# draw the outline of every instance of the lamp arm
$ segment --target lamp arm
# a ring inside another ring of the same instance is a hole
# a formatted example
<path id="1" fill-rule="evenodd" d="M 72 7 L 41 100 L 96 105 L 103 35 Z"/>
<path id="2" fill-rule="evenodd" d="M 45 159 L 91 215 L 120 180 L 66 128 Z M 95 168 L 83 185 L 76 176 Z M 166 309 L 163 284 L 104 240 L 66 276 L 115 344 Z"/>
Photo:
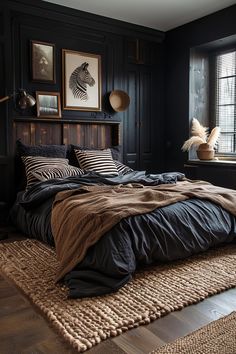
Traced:
<path id="1" fill-rule="evenodd" d="M 19 89 L 17 93 L 10 94 L 0 98 L 0 103 L 1 103 L 10 99 L 16 97 L 15 104 L 16 107 L 16 102 L 21 109 L 25 109 L 34 106 L 36 103 L 36 101 L 33 96 L 30 95 L 26 93 L 27 92 L 23 89 Z"/>
<path id="2" fill-rule="evenodd" d="M 0 103 L 4 102 L 5 101 L 6 101 L 12 97 L 10 96 L 6 96 L 2 98 L 0 98 Z"/>

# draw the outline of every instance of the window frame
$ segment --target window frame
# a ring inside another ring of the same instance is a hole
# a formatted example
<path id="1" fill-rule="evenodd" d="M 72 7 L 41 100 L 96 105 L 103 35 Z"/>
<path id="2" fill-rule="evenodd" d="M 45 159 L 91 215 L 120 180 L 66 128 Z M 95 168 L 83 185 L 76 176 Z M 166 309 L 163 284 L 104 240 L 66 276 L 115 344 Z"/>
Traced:
<path id="1" fill-rule="evenodd" d="M 232 52 L 236 51 L 236 44 L 234 44 L 234 45 L 227 48 L 217 50 L 212 52 L 209 56 L 209 81 L 210 79 L 209 87 L 210 91 L 209 96 L 209 122 L 210 130 L 214 128 L 216 125 L 216 111 L 217 89 L 217 58 L 219 55 L 223 55 Z M 217 152 L 217 149 L 215 152 L 215 156 L 221 160 L 231 160 L 236 161 L 236 152 L 231 153 L 227 153 Z M 235 77 L 235 108 L 236 106 L 236 75 Z M 236 135 L 235 138 L 236 140 Z"/>

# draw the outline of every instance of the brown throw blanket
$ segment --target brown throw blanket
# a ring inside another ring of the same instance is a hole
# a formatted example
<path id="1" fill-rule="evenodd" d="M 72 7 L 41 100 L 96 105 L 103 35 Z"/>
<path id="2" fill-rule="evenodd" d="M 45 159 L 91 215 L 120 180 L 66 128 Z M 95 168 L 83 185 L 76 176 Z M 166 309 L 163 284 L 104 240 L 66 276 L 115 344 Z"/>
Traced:
<path id="1" fill-rule="evenodd" d="M 164 184 L 156 186 L 144 186 L 137 184 L 110 186 L 84 186 L 78 189 L 59 192 L 56 197 L 53 206 L 51 222 L 53 235 L 55 240 L 56 250 L 59 263 L 59 267 L 56 278 L 57 281 L 74 268 L 84 257 L 89 247 L 93 245 L 108 231 L 122 219 L 129 216 L 151 212 L 157 208 L 169 205 L 176 202 L 194 198 L 206 199 L 218 204 L 231 213 L 236 217 L 236 191 L 215 186 L 203 181 L 192 181 L 186 180 L 172 184 Z"/>

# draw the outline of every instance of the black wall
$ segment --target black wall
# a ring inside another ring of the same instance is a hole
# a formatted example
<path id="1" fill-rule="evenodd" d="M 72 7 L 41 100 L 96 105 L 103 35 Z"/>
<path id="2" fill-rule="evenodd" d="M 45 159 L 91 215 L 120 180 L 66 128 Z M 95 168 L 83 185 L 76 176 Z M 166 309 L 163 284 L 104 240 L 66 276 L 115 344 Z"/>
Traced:
<path id="1" fill-rule="evenodd" d="M 165 42 L 166 57 L 165 60 L 166 64 L 165 73 L 165 120 L 166 142 L 166 168 L 169 170 L 182 170 L 186 161 L 188 158 L 187 153 L 181 152 L 181 147 L 189 135 L 189 124 L 191 119 L 189 107 L 190 55 L 190 49 L 197 46 L 200 46 L 206 43 L 219 40 L 218 45 L 226 37 L 236 34 L 236 4 L 223 10 L 190 23 L 167 32 Z"/>
<path id="2" fill-rule="evenodd" d="M 62 120 L 84 120 L 121 121 L 124 128 L 123 134 L 124 146 L 129 147 L 128 156 L 124 150 L 124 157 L 133 155 L 135 159 L 124 160 L 137 168 L 142 168 L 142 162 L 140 158 L 140 150 L 145 154 L 146 149 L 148 156 L 146 166 L 153 171 L 162 165 L 162 154 L 159 146 L 163 146 L 163 132 L 160 128 L 163 120 L 163 100 L 161 96 L 163 89 L 163 64 L 162 59 L 164 33 L 162 32 L 103 17 L 90 14 L 37 0 L 3 0 L 0 6 L 0 97 L 13 92 L 20 88 L 24 88 L 34 96 L 36 91 L 58 91 L 62 93 L 62 48 L 101 55 L 102 69 L 102 112 L 62 111 Z M 30 121 L 36 119 L 36 107 L 20 113 L 14 106 L 13 100 L 0 104 L 0 169 L 0 202 L 10 204 L 14 198 L 13 188 L 14 178 L 14 160 L 15 144 L 13 136 L 14 124 L 22 118 Z M 56 45 L 56 84 L 37 83 L 32 81 L 31 72 L 31 55 L 30 40 L 50 42 Z M 128 90 L 131 102 L 135 102 L 135 117 L 131 118 L 131 112 L 117 113 L 112 110 L 109 104 L 108 95 L 114 89 Z M 148 131 L 148 140 L 143 143 L 146 147 L 140 148 L 143 137 L 131 142 L 140 135 L 141 121 L 146 119 L 145 114 L 148 114 L 148 124 L 143 124 Z M 138 103 L 137 93 L 147 92 L 141 107 Z M 138 85 L 130 79 L 130 70 L 134 70 Z M 148 80 L 142 80 L 142 73 L 147 73 Z M 140 130 L 134 135 L 132 129 Z M 133 119 L 132 123 L 129 128 L 129 119 Z M 138 43 L 139 53 L 136 53 Z"/>

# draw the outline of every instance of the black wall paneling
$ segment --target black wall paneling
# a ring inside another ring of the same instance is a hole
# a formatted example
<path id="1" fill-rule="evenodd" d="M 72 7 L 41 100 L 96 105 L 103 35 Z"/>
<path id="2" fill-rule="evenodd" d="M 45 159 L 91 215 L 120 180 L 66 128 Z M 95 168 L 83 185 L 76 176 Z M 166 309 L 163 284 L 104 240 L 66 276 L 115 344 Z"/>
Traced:
<path id="1" fill-rule="evenodd" d="M 128 84 L 127 91 L 131 98 L 131 102 L 127 112 L 125 134 L 124 138 L 125 160 L 133 169 L 152 170 L 152 154 L 154 147 L 152 124 L 152 120 L 154 115 L 154 108 L 152 104 L 152 79 L 151 72 L 148 70 L 141 71 L 133 68 L 132 67 L 128 73 Z"/>
<path id="2" fill-rule="evenodd" d="M 9 4 L 12 10 L 18 11 L 20 7 L 22 13 L 24 13 L 29 16 L 35 15 L 40 17 L 42 19 L 50 19 L 48 20 L 56 19 L 64 24 L 77 26 L 80 25 L 85 29 L 92 29 L 94 33 L 100 33 L 101 30 L 106 33 L 117 34 L 120 36 L 130 36 L 146 40 L 151 40 L 154 42 L 161 43 L 164 38 L 164 32 L 141 26 L 97 15 L 81 11 L 39 0 L 2 0 Z"/>
<path id="3" fill-rule="evenodd" d="M 9 142 L 11 139 L 11 133 L 9 117 L 8 113 L 10 109 L 10 100 L 0 103 L 0 172 L 1 170 L 0 177 L 0 223 L 2 223 L 7 214 L 6 213 L 6 207 L 9 200 L 11 194 L 10 185 L 13 181 L 12 166 L 12 161 L 9 152 Z M 3 0 L 0 6 L 0 97 L 3 97 L 13 92 L 9 88 L 9 84 L 12 78 L 11 51 L 11 41 L 9 17 L 9 12 Z"/>
<path id="4" fill-rule="evenodd" d="M 7 129 L 7 125 L 6 119 L 3 118 L 6 117 L 6 106 L 3 102 L 1 105 L 0 103 L 0 129 L 2 142 L 0 145 L 0 156 L 5 156 L 7 152 L 6 149 L 7 143 L 6 145 Z M 6 69 L 5 66 L 4 44 L 1 40 L 0 43 L 0 82 L 4 85 L 6 81 L 5 76 Z M 4 87 L 1 87 L 0 92 L 0 97 L 4 97 L 6 94 Z"/>
<path id="5" fill-rule="evenodd" d="M 0 36 L 4 36 L 4 15 L 3 8 L 1 5 L 0 10 Z"/>
<path id="6" fill-rule="evenodd" d="M 156 43 L 148 41 L 126 38 L 126 45 L 125 57 L 127 76 L 126 85 L 126 89 L 131 99 L 130 105 L 125 115 L 124 132 L 124 161 L 133 168 L 154 172 L 162 169 L 162 154 L 163 138 L 162 123 L 163 117 L 161 97 L 160 93 L 163 89 L 162 68 L 163 68 L 162 55 L 162 47 Z"/>
<path id="7" fill-rule="evenodd" d="M 184 165 L 184 171 L 187 177 L 191 179 L 206 180 L 216 185 L 228 188 L 236 189 L 236 168 L 235 163 L 231 163 L 217 162 L 217 163 L 213 161 L 209 162 L 193 160 L 194 161 L 190 161 Z"/>
<path id="8" fill-rule="evenodd" d="M 0 91 L 0 97 L 2 97 L 6 95 L 5 86 L 6 88 L 6 78 L 5 74 L 6 70 L 5 63 L 5 43 L 4 22 L 4 14 L 3 9 L 4 8 L 0 7 L 0 84 L 1 82 Z M 6 121 L 4 118 L 6 115 L 6 107 L 4 104 L 0 104 L 0 130 L 1 134 L 0 136 L 3 141 L 0 145 L 0 156 L 5 156 L 6 154 Z M 1 163 L 1 157 L 0 159 L 0 165 Z"/>
<path id="9" fill-rule="evenodd" d="M 130 63 L 143 65 L 142 64 L 148 65 L 153 63 L 155 54 L 155 45 L 154 43 L 150 44 L 150 41 L 145 40 L 137 38 L 128 38 L 126 41 L 126 45 L 127 61 Z"/>
<path id="10" fill-rule="evenodd" d="M 125 161 L 134 167 L 156 171 L 156 166 L 161 164 L 161 157 L 156 155 L 157 145 L 163 137 L 160 129 L 158 139 L 154 140 L 152 131 L 162 121 L 163 109 L 160 98 L 163 87 L 161 60 L 164 36 L 163 32 L 79 11 L 37 0 L 4 0 L 4 6 L 0 6 L 0 51 L 0 73 L 1 77 L 0 90 L 1 96 L 14 92 L 21 88 L 25 89 L 34 96 L 36 91 L 45 91 L 60 92 L 62 101 L 63 86 L 62 73 L 62 49 L 101 55 L 102 71 L 102 112 L 88 111 L 62 110 L 62 123 L 77 121 L 92 122 L 96 121 L 105 123 L 120 122 L 120 135 Z M 15 197 L 12 192 L 12 185 L 14 178 L 15 133 L 13 128 L 18 121 L 25 120 L 30 126 L 40 120 L 36 116 L 36 106 L 21 112 L 16 107 L 13 100 L 0 104 L 0 164 L 1 168 L 0 185 L 0 202 L 6 203 L 10 206 Z M 55 44 L 56 52 L 56 82 L 51 84 L 33 81 L 31 71 L 31 40 L 51 43 Z M 113 111 L 109 103 L 109 93 L 115 89 L 128 90 L 131 101 L 129 111 L 117 113 Z M 159 63 L 158 70 L 155 63 Z M 133 153 L 135 158 L 130 158 Z M 134 42 L 134 54 L 132 47 Z"/>
<path id="11" fill-rule="evenodd" d="M 208 71 L 209 62 L 207 57 L 209 52 L 230 44 L 234 40 L 236 33 L 236 5 L 232 6 L 170 31 L 166 32 L 165 49 L 165 113 L 166 161 L 166 169 L 171 170 L 183 170 L 184 164 L 188 159 L 188 154 L 181 151 L 181 147 L 184 141 L 189 137 L 190 123 L 193 117 L 201 119 L 203 123 L 210 120 L 208 95 L 209 89 L 208 81 L 209 69 Z"/>

